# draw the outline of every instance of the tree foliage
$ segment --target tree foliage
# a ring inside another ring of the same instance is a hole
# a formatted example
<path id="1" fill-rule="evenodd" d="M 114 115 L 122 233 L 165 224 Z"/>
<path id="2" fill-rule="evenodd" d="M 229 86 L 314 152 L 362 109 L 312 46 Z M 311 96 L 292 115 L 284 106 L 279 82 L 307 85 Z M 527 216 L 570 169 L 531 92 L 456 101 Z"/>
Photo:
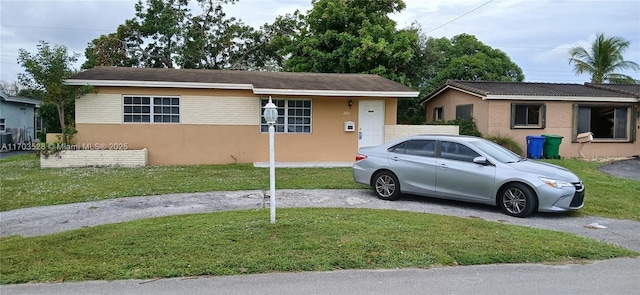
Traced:
<path id="1" fill-rule="evenodd" d="M 283 49 L 282 55 L 290 57 L 284 62 L 284 69 L 288 71 L 305 72 L 366 73 L 377 74 L 402 83 L 407 82 L 406 70 L 412 58 L 418 43 L 418 36 L 414 29 L 396 30 L 396 23 L 388 15 L 392 13 L 399 12 L 405 8 L 404 2 L 400 0 L 382 0 L 378 1 L 356 0 L 312 0 L 313 7 L 303 19 L 304 23 L 300 30 Z"/>
<path id="2" fill-rule="evenodd" d="M 37 53 L 32 54 L 23 49 L 19 49 L 18 63 L 24 68 L 25 72 L 18 75 L 19 82 L 29 89 L 38 93 L 42 96 L 43 103 L 55 105 L 57 111 L 59 124 L 62 134 L 63 143 L 66 143 L 66 126 L 73 123 L 67 115 L 67 110 L 72 109 L 76 99 L 92 90 L 90 87 L 80 87 L 64 85 L 63 81 L 76 72 L 71 66 L 78 58 L 78 54 L 69 55 L 66 47 L 57 45 L 51 46 L 46 42 L 42 41 L 37 45 Z"/>
<path id="3" fill-rule="evenodd" d="M 570 56 L 569 63 L 574 65 L 574 69 L 577 75 L 586 73 L 591 75 L 591 83 L 601 84 L 606 82 L 611 83 L 634 84 L 639 83 L 633 77 L 615 72 L 628 69 L 630 70 L 639 71 L 640 67 L 636 62 L 624 60 L 623 53 L 629 47 L 630 42 L 620 37 L 613 37 L 607 38 L 602 33 L 597 35 L 595 40 L 589 49 L 579 46 L 571 48 L 569 51 Z"/>
<path id="4" fill-rule="evenodd" d="M 164 68 L 184 68 L 217 69 L 262 66 L 261 59 L 254 57 L 251 53 L 262 54 L 265 50 L 258 50 L 266 43 L 262 33 L 243 23 L 234 17 L 228 18 L 224 12 L 222 5 L 234 3 L 238 0 L 198 0 L 194 1 L 184 0 L 139 0 L 135 6 L 136 16 L 120 25 L 115 33 L 103 35 L 89 43 L 85 53 L 87 60 L 83 68 L 90 68 L 96 66 L 130 66 Z M 200 10 L 195 12 L 190 7 L 191 2 L 196 2 Z"/>
<path id="5" fill-rule="evenodd" d="M 431 52 L 436 55 L 435 69 L 436 75 L 426 83 L 422 93 L 431 92 L 449 80 L 494 81 L 519 82 L 524 80 L 524 75 L 520 67 L 511 61 L 507 54 L 498 49 L 491 48 L 480 41 L 474 36 L 466 34 L 460 34 L 448 40 L 445 37 L 438 40 L 430 40 L 430 44 L 435 47 Z"/>

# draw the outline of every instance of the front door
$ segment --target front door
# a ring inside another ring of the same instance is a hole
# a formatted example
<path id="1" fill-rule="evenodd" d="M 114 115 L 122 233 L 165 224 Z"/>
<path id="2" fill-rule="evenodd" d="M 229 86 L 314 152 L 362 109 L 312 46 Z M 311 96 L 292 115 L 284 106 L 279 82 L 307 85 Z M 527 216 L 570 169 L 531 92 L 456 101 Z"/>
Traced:
<path id="1" fill-rule="evenodd" d="M 380 100 L 360 100 L 358 109 L 359 113 L 358 118 L 358 147 L 371 146 L 376 146 L 384 143 L 384 101 Z"/>

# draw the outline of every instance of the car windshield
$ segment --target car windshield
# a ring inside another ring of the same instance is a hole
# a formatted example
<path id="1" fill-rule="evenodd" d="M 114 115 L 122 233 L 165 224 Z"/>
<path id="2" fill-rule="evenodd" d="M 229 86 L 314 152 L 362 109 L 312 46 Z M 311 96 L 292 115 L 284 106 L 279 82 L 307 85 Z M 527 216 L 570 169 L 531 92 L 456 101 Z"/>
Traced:
<path id="1" fill-rule="evenodd" d="M 501 146 L 490 141 L 484 140 L 479 140 L 469 143 L 479 149 L 493 158 L 503 163 L 510 163 L 517 162 L 523 160 L 523 158 L 509 150 Z"/>

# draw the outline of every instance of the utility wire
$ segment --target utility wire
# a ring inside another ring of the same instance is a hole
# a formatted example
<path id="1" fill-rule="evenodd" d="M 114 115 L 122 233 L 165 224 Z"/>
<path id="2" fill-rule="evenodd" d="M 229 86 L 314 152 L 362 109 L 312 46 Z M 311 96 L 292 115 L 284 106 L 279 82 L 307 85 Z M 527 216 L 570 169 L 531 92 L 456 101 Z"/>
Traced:
<path id="1" fill-rule="evenodd" d="M 424 33 L 427 34 L 434 31 L 439 29 L 455 21 L 468 15 L 481 8 L 494 1 L 495 0 L 489 0 L 483 4 L 469 11 L 464 14 L 457 17 L 437 27 L 426 32 Z"/>

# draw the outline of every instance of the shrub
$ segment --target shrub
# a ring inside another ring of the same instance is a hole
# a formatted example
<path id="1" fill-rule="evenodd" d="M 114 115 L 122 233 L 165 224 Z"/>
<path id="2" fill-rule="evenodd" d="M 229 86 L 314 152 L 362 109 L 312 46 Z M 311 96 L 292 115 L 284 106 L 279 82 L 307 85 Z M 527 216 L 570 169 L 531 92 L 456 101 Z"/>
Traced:
<path id="1" fill-rule="evenodd" d="M 489 140 L 506 148 L 519 155 L 522 155 L 522 149 L 519 145 L 516 140 L 511 137 L 512 136 L 499 134 L 497 135 L 489 135 L 484 138 L 488 140 Z"/>

